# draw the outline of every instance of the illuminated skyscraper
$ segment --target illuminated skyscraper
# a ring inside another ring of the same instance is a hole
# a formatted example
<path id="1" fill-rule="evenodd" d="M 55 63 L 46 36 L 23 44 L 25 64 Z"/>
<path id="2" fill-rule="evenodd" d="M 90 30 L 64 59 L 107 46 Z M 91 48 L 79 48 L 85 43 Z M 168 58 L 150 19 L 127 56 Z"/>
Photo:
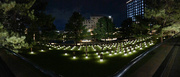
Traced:
<path id="1" fill-rule="evenodd" d="M 127 18 L 132 18 L 132 21 L 136 21 L 135 18 L 135 16 L 139 15 L 143 17 L 144 17 L 145 7 L 145 0 L 130 0 L 126 2 L 127 6 Z"/>

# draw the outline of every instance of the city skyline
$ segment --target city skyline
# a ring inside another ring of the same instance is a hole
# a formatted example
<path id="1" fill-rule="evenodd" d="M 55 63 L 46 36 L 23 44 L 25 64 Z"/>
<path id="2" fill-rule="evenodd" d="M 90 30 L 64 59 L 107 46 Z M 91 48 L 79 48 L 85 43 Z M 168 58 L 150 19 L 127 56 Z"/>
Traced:
<path id="1" fill-rule="evenodd" d="M 110 15 L 112 16 L 114 20 L 113 20 L 116 27 L 120 27 L 121 24 L 123 20 L 125 20 L 127 18 L 126 13 L 126 2 L 129 0 L 119 0 L 121 1 L 113 0 L 97 0 L 99 1 L 93 0 L 82 0 L 84 1 L 76 0 L 48 0 L 48 3 L 46 11 L 47 14 L 51 14 L 52 16 L 56 18 L 54 22 L 58 30 L 64 30 L 66 24 L 69 18 L 75 10 L 81 13 L 86 19 L 93 15 Z"/>

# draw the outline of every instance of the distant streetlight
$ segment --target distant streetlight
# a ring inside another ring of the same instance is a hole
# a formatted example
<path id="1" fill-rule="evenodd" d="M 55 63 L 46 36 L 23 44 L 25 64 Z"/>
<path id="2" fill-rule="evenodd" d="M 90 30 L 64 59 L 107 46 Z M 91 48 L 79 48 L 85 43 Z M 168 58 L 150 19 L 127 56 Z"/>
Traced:
<path id="1" fill-rule="evenodd" d="M 111 17 L 113 16 L 109 16 L 109 19 L 113 18 Z"/>

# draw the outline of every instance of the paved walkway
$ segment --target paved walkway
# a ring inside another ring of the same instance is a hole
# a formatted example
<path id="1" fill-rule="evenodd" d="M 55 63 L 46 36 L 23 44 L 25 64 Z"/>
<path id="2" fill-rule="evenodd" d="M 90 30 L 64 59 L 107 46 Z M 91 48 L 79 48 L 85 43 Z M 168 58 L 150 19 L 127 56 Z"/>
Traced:
<path id="1" fill-rule="evenodd" d="M 179 41 L 175 44 L 175 48 L 174 53 L 172 56 L 172 58 L 169 62 L 169 67 L 170 67 L 168 72 L 168 69 L 166 73 L 165 71 L 165 75 L 162 77 L 180 77 L 180 38 Z M 167 75 L 166 76 L 166 74 L 167 74 Z"/>
<path id="2" fill-rule="evenodd" d="M 156 70 L 160 67 L 161 63 L 165 60 L 166 57 L 173 47 L 178 42 L 176 41 L 180 38 L 177 38 L 169 40 L 159 47 L 152 52 L 155 52 L 155 54 L 151 54 L 154 56 L 152 57 L 145 63 L 139 68 L 136 70 L 134 70 L 136 71 L 129 76 L 132 77 L 151 77 L 155 74 Z"/>
<path id="3" fill-rule="evenodd" d="M 6 50 L 2 49 L 0 49 L 0 57 L 3 59 L 0 59 L 0 77 L 14 77 L 14 76 L 17 77 L 47 77 L 47 76 L 43 74 L 43 73 L 36 69 L 31 65 L 27 63 L 19 58 L 13 55 L 9 54 L 6 53 Z M 13 74 L 10 73 L 10 75 L 9 72 L 11 71 Z M 10 76 L 7 75 L 7 73 L 8 73 Z M 8 69 L 9 67 L 9 71 Z M 6 69 L 3 69 L 4 68 Z M 2 69 L 4 70 L 1 70 Z"/>
<path id="4" fill-rule="evenodd" d="M 4 61 L 0 58 L 0 77 L 15 77 L 13 73 L 12 73 Z"/>

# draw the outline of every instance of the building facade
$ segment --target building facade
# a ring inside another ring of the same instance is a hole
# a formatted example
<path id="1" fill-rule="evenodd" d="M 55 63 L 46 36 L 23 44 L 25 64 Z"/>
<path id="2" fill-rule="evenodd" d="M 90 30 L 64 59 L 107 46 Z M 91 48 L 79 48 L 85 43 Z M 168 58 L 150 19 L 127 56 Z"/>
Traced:
<path id="1" fill-rule="evenodd" d="M 132 21 L 136 21 L 135 16 L 139 15 L 143 17 L 144 17 L 145 9 L 145 0 L 130 0 L 126 2 L 127 6 L 127 18 L 132 18 Z"/>

